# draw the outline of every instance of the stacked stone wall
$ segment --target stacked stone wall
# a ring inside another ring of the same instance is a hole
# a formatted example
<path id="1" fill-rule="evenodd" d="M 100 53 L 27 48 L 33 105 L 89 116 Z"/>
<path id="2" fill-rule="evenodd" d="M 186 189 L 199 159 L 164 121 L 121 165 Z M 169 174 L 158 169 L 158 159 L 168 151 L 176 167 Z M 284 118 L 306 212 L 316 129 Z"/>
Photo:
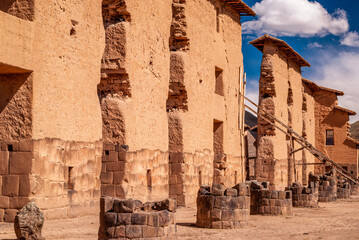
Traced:
<path id="1" fill-rule="evenodd" d="M 340 199 L 349 199 L 351 194 L 351 190 L 352 186 L 347 182 L 343 181 L 345 182 L 338 181 L 337 188 L 337 198 Z"/>
<path id="2" fill-rule="evenodd" d="M 290 189 L 292 192 L 293 207 L 306 207 L 316 208 L 318 207 L 318 203 L 319 183 L 310 182 L 309 187 L 304 187 L 297 183 L 293 183 L 293 185 Z"/>
<path id="3" fill-rule="evenodd" d="M 168 177 L 169 168 L 168 157 L 168 153 L 158 150 L 154 151 L 148 150 L 142 150 L 134 152 L 128 151 L 128 146 L 119 144 L 105 143 L 104 146 L 102 159 L 101 182 L 101 195 L 120 198 L 128 198 L 130 197 L 142 200 L 142 201 L 163 199 L 168 197 L 169 188 L 168 185 L 169 180 Z"/>
<path id="4" fill-rule="evenodd" d="M 351 195 L 358 196 L 359 194 L 359 185 L 352 185 L 351 188 Z"/>
<path id="5" fill-rule="evenodd" d="M 255 181 L 249 182 L 251 188 L 250 193 L 251 191 L 250 215 L 292 215 L 292 191 L 284 191 L 270 190 L 266 187 L 270 184 L 267 182 L 260 184 Z"/>
<path id="6" fill-rule="evenodd" d="M 249 215 L 250 201 L 250 194 L 249 187 L 243 183 L 237 185 L 232 188 L 225 188 L 224 185 L 218 184 L 213 184 L 212 189 L 205 186 L 201 187 L 198 193 L 197 202 L 197 218 L 196 225 L 199 227 L 219 229 L 234 229 L 239 228 L 247 223 Z"/>
<path id="7" fill-rule="evenodd" d="M 100 181 L 102 142 L 89 143 L 70 141 L 65 141 L 58 139 L 43 139 L 41 140 L 25 140 L 13 142 L 1 142 L 0 161 L 0 183 L 1 187 L 0 204 L 0 221 L 13 222 L 16 212 L 29 202 L 34 201 L 44 213 L 46 219 L 64 219 L 84 215 L 97 214 L 100 195 Z"/>
<path id="8" fill-rule="evenodd" d="M 176 235 L 176 222 L 175 218 L 176 206 L 176 201 L 172 199 L 156 202 L 150 202 L 142 203 L 141 201 L 132 199 L 120 200 L 115 198 L 103 197 L 101 199 L 100 221 L 99 238 L 100 240 L 111 239 L 158 239 L 169 238 Z"/>

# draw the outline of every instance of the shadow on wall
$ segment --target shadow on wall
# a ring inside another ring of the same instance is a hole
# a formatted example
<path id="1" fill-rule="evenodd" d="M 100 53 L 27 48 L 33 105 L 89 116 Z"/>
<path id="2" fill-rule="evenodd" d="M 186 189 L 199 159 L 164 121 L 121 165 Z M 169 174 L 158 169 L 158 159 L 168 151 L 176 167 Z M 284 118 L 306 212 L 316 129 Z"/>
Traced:
<path id="1" fill-rule="evenodd" d="M 9 140 L 11 141 L 16 140 L 27 139 L 31 137 L 32 115 L 31 111 L 32 105 L 32 82 L 30 73 L 24 74 L 0 74 L 0 140 Z"/>
<path id="2" fill-rule="evenodd" d="M 0 11 L 7 13 L 25 20 L 28 20 L 33 21 L 34 19 L 34 0 L 1 0 L 0 3 Z"/>

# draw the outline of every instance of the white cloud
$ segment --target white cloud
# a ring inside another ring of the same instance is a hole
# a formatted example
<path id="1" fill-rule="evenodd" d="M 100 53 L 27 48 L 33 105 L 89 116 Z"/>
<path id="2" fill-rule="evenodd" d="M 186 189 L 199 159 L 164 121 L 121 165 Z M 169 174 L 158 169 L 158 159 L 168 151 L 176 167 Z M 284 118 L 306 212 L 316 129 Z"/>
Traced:
<path id="1" fill-rule="evenodd" d="M 346 94 L 343 96 L 339 96 L 338 98 L 340 106 L 356 111 L 359 115 L 359 97 L 358 93 L 359 85 L 359 53 L 351 52 L 345 52 L 337 55 L 333 54 L 326 57 L 327 62 L 320 66 L 316 67 L 315 74 L 317 77 L 314 79 L 317 84 L 328 87 L 343 91 Z M 359 121 L 359 116 L 351 116 L 351 122 Z"/>
<path id="2" fill-rule="evenodd" d="M 243 23 L 243 33 L 248 34 L 261 35 L 265 33 L 277 36 L 299 36 L 303 37 L 324 36 L 329 34 L 338 35 L 345 33 L 349 30 L 349 25 L 346 12 L 338 8 L 333 14 L 329 14 L 327 10 L 318 2 L 306 0 L 262 0 L 261 2 L 257 2 L 253 7 L 253 9 L 257 14 L 259 20 L 255 20 Z"/>
<path id="3" fill-rule="evenodd" d="M 310 43 L 306 46 L 310 49 L 319 48 L 323 48 L 323 45 L 317 42 L 312 42 L 314 43 Z"/>
<path id="4" fill-rule="evenodd" d="M 359 36 L 358 32 L 354 31 L 355 32 L 348 32 L 340 41 L 341 44 L 344 45 L 354 47 L 359 47 Z"/>

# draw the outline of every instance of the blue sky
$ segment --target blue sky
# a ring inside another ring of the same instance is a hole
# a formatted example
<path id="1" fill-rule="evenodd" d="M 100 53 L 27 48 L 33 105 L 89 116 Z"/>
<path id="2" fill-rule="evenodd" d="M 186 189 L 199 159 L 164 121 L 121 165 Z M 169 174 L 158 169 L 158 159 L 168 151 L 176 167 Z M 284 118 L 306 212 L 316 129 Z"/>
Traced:
<path id="1" fill-rule="evenodd" d="M 315 1 L 309 0 L 246 0 L 244 1 L 256 11 L 258 17 L 245 17 L 242 19 L 243 33 L 243 49 L 245 69 L 247 76 L 247 96 L 257 101 L 258 97 L 258 84 L 262 54 L 248 42 L 266 33 L 284 40 L 306 59 L 311 64 L 311 68 L 302 68 L 302 73 L 303 77 L 307 78 L 321 85 L 341 90 L 345 92 L 345 96 L 339 98 L 339 105 L 354 110 L 359 114 L 359 97 L 357 93 L 359 89 L 359 15 L 355 13 L 359 10 L 359 1 L 353 0 L 319 0 Z M 359 121 L 359 116 L 351 117 L 351 122 Z"/>

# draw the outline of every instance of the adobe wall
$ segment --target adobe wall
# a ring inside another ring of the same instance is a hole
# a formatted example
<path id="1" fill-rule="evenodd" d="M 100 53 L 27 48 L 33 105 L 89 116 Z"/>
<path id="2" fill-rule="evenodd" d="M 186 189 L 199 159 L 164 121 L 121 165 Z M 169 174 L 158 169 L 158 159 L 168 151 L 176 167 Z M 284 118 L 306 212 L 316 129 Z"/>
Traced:
<path id="1" fill-rule="evenodd" d="M 134 164 L 125 164 L 125 169 L 133 174 L 133 181 L 123 182 L 121 188 L 131 189 L 132 195 L 126 189 L 124 197 L 130 196 L 139 199 L 156 199 L 165 197 L 164 192 L 146 189 L 147 174 L 150 170 L 152 184 L 167 191 L 168 196 L 177 199 L 179 205 L 194 204 L 198 187 L 202 184 L 212 184 L 213 180 L 223 183 L 233 185 L 244 180 L 244 159 L 240 147 L 242 143 L 239 128 L 239 93 L 242 83 L 243 61 L 241 53 L 241 35 L 240 16 L 232 9 L 216 1 L 199 0 L 195 1 L 179 1 L 175 0 L 155 1 L 145 7 L 139 1 L 118 1 L 110 11 L 108 5 L 114 1 L 104 1 L 103 8 L 104 23 L 106 34 L 106 47 L 102 62 L 102 75 L 98 90 L 102 108 L 103 128 L 103 136 L 106 143 L 122 145 L 126 146 L 126 160 L 128 154 L 133 155 Z M 220 90 L 221 94 L 216 94 L 216 67 L 223 70 L 223 83 Z M 220 7 L 220 33 L 216 32 L 216 7 Z M 218 133 L 214 132 L 214 121 L 221 123 Z M 103 169 L 103 176 L 110 175 L 109 171 Z M 109 188 L 113 191 L 113 185 L 108 179 Z M 165 173 L 167 163 L 169 175 Z M 151 152 L 147 155 L 140 152 Z M 167 180 L 162 177 L 167 176 Z"/>
<path id="2" fill-rule="evenodd" d="M 303 88 L 300 67 L 290 59 L 286 57 L 282 51 L 274 44 L 269 40 L 265 40 L 267 41 L 264 45 L 260 79 L 259 84 L 260 91 L 259 106 L 271 114 L 276 116 L 279 120 L 291 127 L 296 133 L 303 134 Z M 289 149 L 290 139 L 282 132 L 270 125 L 263 119 L 259 117 L 258 124 L 258 147 L 256 169 L 257 181 L 269 181 L 272 189 L 282 190 L 296 180 L 302 182 L 302 165 L 296 166 L 297 176 L 295 180 L 294 167 L 294 163 L 289 153 Z M 302 163 L 303 151 L 299 151 L 295 153 L 296 163 Z M 297 149 L 300 147 L 296 142 L 293 149 Z"/>
<path id="3" fill-rule="evenodd" d="M 337 96 L 333 93 L 326 91 L 320 90 L 314 92 L 315 104 L 316 137 L 316 146 L 319 150 L 328 155 L 328 157 L 340 165 L 348 168 L 349 173 L 353 176 L 358 177 L 358 153 L 356 144 L 348 140 L 348 125 L 349 117 L 348 113 L 333 108 L 337 103 Z M 334 145 L 326 145 L 326 130 L 334 130 Z M 315 172 L 318 174 L 325 174 L 325 168 L 321 165 L 317 165 Z"/>
<path id="4" fill-rule="evenodd" d="M 175 110 L 181 121 L 182 131 L 182 150 L 187 156 L 193 155 L 194 162 L 183 162 L 184 166 L 193 165 L 191 173 L 192 188 L 184 188 L 184 193 L 191 192 L 191 199 L 185 199 L 185 204 L 193 204 L 195 200 L 195 194 L 200 182 L 205 185 L 213 182 L 222 183 L 228 186 L 244 181 L 244 153 L 242 154 L 240 146 L 244 143 L 241 139 L 238 120 L 239 112 L 239 92 L 242 86 L 243 60 L 241 53 L 241 28 L 239 15 L 226 5 L 218 1 L 196 0 L 181 3 L 185 17 L 185 23 L 181 22 L 180 34 L 174 39 L 183 37 L 185 45 L 178 48 L 174 47 L 171 53 L 176 56 L 180 55 L 184 64 L 179 64 L 183 70 L 183 76 L 180 80 L 185 88 L 187 98 L 185 104 L 185 109 Z M 216 70 L 223 70 L 220 78 L 224 81 L 216 90 Z M 219 28 L 217 33 L 216 8 L 219 12 L 218 18 Z M 205 158 L 196 158 L 197 153 L 204 154 Z M 221 124 L 218 130 L 216 123 Z M 208 176 L 205 180 L 202 176 Z M 179 205 L 184 204 L 178 201 Z"/>
<path id="5" fill-rule="evenodd" d="M 101 13 L 101 1 L 92 1 L 86 5 L 74 0 L 68 1 L 32 1 L 28 0 L 14 1 L 2 1 L 0 8 L 1 33 L 0 42 L 5 47 L 0 49 L 0 88 L 7 93 L 0 94 L 0 124 L 1 160 L 8 169 L 4 168 L 1 174 L 1 192 L 0 221 L 12 221 L 17 210 L 24 206 L 29 201 L 34 201 L 45 213 L 45 218 L 63 218 L 97 213 L 100 194 L 100 178 L 102 148 L 101 111 L 96 90 L 100 77 L 100 61 L 104 46 L 103 28 Z M 26 150 L 20 147 L 26 143 Z"/>
<path id="6" fill-rule="evenodd" d="M 303 83 L 303 91 L 304 89 L 303 96 L 302 107 L 303 115 L 302 120 L 303 118 L 303 123 L 302 136 L 309 142 L 313 144 L 317 143 L 316 142 L 315 137 L 316 132 L 315 127 L 316 127 L 314 118 L 315 114 L 315 101 L 313 95 L 313 93 L 306 84 Z M 308 164 L 310 165 L 302 165 L 302 183 L 304 184 L 308 183 L 308 177 L 310 173 L 314 173 L 315 166 L 310 164 L 315 163 L 316 159 L 308 150 L 302 150 L 302 158 L 303 164 Z"/>

